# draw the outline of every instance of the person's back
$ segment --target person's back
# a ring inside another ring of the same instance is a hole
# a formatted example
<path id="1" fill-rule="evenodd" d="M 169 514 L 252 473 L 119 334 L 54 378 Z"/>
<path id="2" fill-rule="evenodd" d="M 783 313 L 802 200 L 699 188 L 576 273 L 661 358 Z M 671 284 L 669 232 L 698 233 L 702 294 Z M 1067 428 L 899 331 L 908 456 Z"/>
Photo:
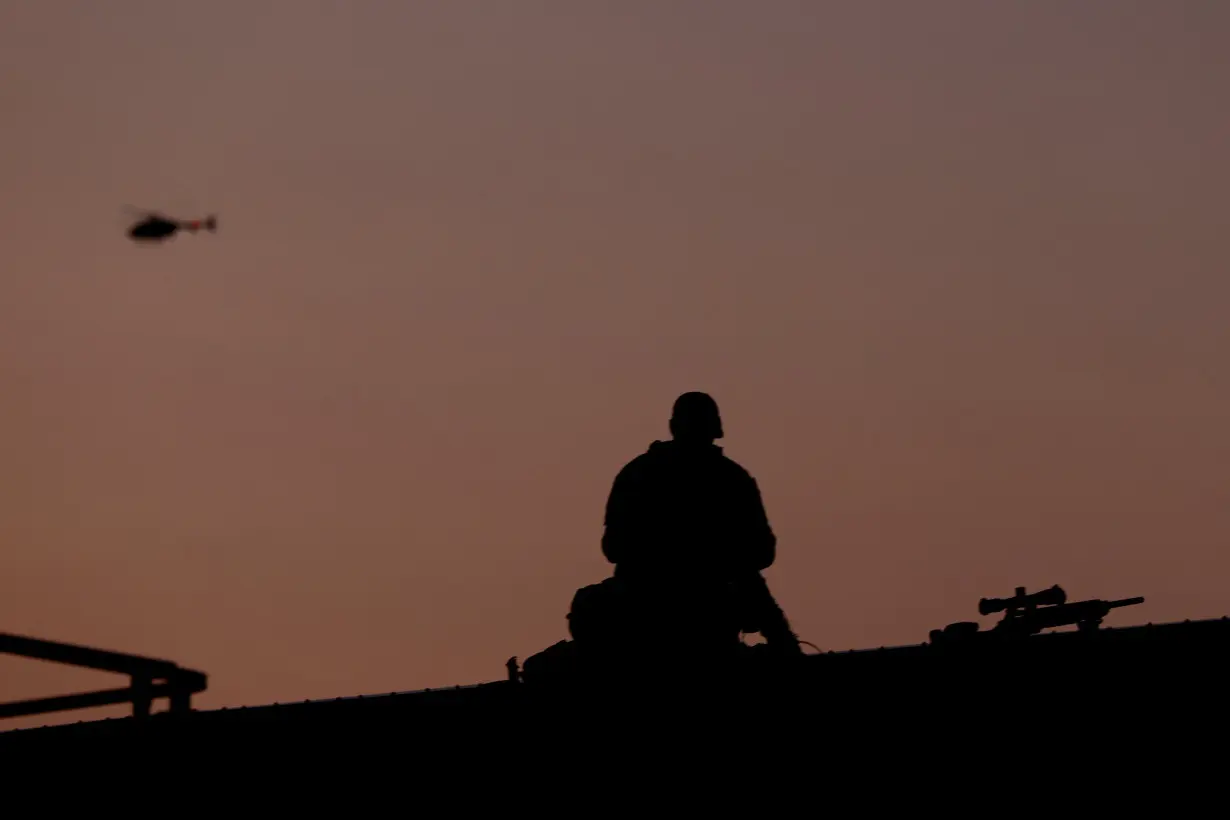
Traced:
<path id="1" fill-rule="evenodd" d="M 728 579 L 770 567 L 775 559 L 776 538 L 767 520 L 756 481 L 740 466 L 713 443 L 676 439 L 652 442 L 648 450 L 628 463 L 616 477 L 607 505 L 602 550 L 620 578 L 695 578 Z"/>

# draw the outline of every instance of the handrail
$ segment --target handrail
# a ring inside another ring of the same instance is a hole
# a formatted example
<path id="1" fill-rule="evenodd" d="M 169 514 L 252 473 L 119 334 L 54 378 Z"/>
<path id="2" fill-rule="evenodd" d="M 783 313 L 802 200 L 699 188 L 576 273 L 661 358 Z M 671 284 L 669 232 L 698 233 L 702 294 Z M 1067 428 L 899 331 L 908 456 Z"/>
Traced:
<path id="1" fill-rule="evenodd" d="M 207 676 L 201 672 L 181 667 L 170 661 L 0 632 L 0 653 L 8 654 L 127 675 L 132 679 L 130 687 L 0 704 L 0 719 L 132 702 L 134 718 L 149 717 L 154 698 L 168 697 L 171 712 L 177 714 L 191 710 L 191 696 L 207 689 Z"/>

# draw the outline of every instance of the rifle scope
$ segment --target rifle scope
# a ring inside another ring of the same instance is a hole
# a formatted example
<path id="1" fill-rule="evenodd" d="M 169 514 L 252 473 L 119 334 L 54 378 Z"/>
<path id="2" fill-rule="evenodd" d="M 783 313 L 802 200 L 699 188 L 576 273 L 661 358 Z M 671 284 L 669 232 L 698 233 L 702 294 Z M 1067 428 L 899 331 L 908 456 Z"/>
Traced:
<path id="1" fill-rule="evenodd" d="M 1061 587 L 1055 585 L 1050 588 L 1026 595 L 1024 587 L 1017 588 L 1016 595 L 1010 598 L 984 598 L 979 600 L 979 612 L 982 616 L 1007 610 L 1038 606 L 1063 605 L 1066 601 L 1066 593 Z"/>

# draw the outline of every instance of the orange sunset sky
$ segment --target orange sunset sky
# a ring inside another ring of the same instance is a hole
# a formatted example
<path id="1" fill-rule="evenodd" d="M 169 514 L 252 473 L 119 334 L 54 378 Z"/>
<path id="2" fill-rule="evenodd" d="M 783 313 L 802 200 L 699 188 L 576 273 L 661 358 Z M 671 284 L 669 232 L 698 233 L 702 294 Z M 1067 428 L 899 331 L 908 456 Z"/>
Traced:
<path id="1" fill-rule="evenodd" d="M 666 433 L 671 401 L 684 390 L 708 390 L 724 410 L 726 451 L 759 480 L 780 549 L 768 579 L 802 637 L 828 650 L 925 641 L 929 629 L 977 617 L 977 599 L 1060 583 L 1073 598 L 1146 596 L 1145 605 L 1110 616 L 1109 624 L 1230 616 L 1230 211 L 1230 4 L 1215 0 L 1026 2 L 415 0 L 0 0 L 0 630 L 168 658 L 211 676 L 196 705 L 211 708 L 480 682 L 564 636 L 572 592 L 610 572 L 599 550 L 603 504 L 617 469 Z M 0 656 L 0 701 L 123 685 L 123 678 Z M 220 231 L 142 249 L 125 240 L 125 205 L 219 218 Z M 37 724 L 126 713 L 122 708 L 39 717 Z"/>

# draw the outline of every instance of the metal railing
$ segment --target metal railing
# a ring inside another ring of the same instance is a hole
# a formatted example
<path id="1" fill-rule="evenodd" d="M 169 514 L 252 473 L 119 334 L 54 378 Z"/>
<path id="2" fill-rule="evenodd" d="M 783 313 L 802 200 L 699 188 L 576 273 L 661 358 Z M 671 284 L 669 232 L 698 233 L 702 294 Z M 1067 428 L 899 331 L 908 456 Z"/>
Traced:
<path id="1" fill-rule="evenodd" d="M 169 661 L 4 633 L 0 633 L 0 653 L 127 675 L 131 678 L 129 687 L 0 704 L 0 719 L 128 703 L 133 704 L 133 718 L 149 717 L 154 699 L 165 697 L 169 699 L 169 711 L 176 714 L 191 711 L 191 696 L 207 689 L 207 676 L 201 672 L 181 667 Z"/>

